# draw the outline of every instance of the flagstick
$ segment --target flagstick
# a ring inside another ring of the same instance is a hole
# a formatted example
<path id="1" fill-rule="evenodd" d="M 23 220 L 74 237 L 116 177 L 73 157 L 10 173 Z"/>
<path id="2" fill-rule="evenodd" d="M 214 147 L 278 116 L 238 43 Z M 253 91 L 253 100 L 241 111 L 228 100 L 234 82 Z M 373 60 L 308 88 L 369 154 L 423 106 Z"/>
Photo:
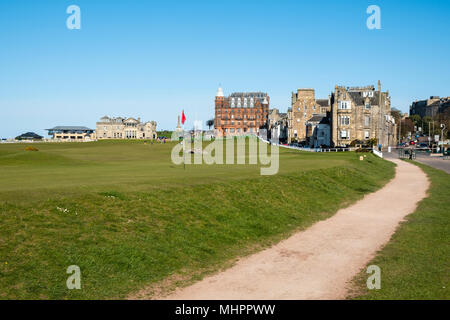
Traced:
<path id="1" fill-rule="evenodd" d="M 185 132 L 185 128 L 183 123 L 183 157 L 184 171 L 185 169 L 185 136 L 186 138 Z"/>

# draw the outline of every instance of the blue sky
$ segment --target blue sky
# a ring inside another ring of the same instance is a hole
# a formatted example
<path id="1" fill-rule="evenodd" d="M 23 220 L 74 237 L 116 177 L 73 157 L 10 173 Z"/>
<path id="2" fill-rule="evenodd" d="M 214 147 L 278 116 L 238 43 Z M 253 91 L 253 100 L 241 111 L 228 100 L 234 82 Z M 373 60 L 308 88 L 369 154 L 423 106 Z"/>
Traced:
<path id="1" fill-rule="evenodd" d="M 59 0 L 0 0 L 0 112 L 1 116 L 0 137 L 13 137 L 29 130 L 44 135 L 44 129 L 59 125 L 82 125 L 95 128 L 95 122 L 104 115 L 137 117 L 158 122 L 158 129 L 173 129 L 183 108 L 188 118 L 187 127 L 191 127 L 195 118 L 205 121 L 213 116 L 215 93 L 220 82 L 226 95 L 236 91 L 265 91 L 271 96 L 271 106 L 285 111 L 290 105 L 290 93 L 301 87 L 316 88 L 316 97 L 325 99 L 337 84 L 350 86 L 376 84 L 379 78 L 392 97 L 392 105 L 406 112 L 412 100 L 426 98 L 431 95 L 450 96 L 450 1 L 282 1 L 251 0 L 229 1 Z M 66 8 L 73 3 L 81 8 L 81 30 L 67 30 L 66 25 Z M 366 26 L 366 8 L 373 3 L 381 8 L 381 30 L 369 30 Z"/>

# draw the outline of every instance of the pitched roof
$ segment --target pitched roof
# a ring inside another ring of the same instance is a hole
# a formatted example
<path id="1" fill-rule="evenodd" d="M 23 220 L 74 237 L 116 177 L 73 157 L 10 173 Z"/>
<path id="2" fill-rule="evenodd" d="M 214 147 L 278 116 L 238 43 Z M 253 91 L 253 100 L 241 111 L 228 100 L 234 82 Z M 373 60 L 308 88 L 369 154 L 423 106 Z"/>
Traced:
<path id="1" fill-rule="evenodd" d="M 22 134 L 16 138 L 29 138 L 38 139 L 42 139 L 43 137 L 33 132 L 29 132 Z"/>
<path id="2" fill-rule="evenodd" d="M 321 106 L 327 106 L 325 107 L 329 106 L 329 100 L 327 99 L 316 99 L 316 103 Z"/>
<path id="3" fill-rule="evenodd" d="M 315 114 L 307 121 L 310 122 L 319 122 L 323 120 L 323 118 L 326 118 L 326 115 L 324 114 Z"/>
<path id="4" fill-rule="evenodd" d="M 360 106 L 365 104 L 365 101 L 366 97 L 363 97 L 363 96 L 362 92 L 348 92 L 348 93 L 356 105 Z M 373 91 L 373 97 L 369 97 L 369 100 L 372 105 L 378 105 L 379 99 L 379 91 Z"/>
<path id="5" fill-rule="evenodd" d="M 47 130 L 61 130 L 78 131 L 93 131 L 93 129 L 88 128 L 84 126 L 56 126 L 56 127 L 49 129 L 44 129 Z"/>

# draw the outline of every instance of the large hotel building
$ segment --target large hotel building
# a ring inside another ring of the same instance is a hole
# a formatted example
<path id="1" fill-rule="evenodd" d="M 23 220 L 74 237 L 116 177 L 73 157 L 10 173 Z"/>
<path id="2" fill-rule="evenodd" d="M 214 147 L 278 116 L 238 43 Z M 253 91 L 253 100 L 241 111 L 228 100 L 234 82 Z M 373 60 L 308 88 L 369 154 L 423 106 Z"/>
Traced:
<path id="1" fill-rule="evenodd" d="M 270 98 L 267 93 L 259 92 L 232 93 L 229 97 L 225 97 L 222 88 L 219 88 L 215 98 L 215 117 L 214 124 L 217 136 L 241 135 L 248 134 L 257 134 L 261 128 L 266 128 L 268 119 Z"/>

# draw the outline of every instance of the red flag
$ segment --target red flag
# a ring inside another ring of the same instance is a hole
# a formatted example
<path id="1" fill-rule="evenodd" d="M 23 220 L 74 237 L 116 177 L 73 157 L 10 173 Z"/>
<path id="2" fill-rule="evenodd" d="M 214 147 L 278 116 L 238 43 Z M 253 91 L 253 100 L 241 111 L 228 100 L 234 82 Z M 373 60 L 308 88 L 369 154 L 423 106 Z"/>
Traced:
<path id="1" fill-rule="evenodd" d="M 184 113 L 184 109 L 182 112 L 182 117 L 181 121 L 183 125 L 184 125 L 184 124 L 186 120 L 185 114 Z"/>

